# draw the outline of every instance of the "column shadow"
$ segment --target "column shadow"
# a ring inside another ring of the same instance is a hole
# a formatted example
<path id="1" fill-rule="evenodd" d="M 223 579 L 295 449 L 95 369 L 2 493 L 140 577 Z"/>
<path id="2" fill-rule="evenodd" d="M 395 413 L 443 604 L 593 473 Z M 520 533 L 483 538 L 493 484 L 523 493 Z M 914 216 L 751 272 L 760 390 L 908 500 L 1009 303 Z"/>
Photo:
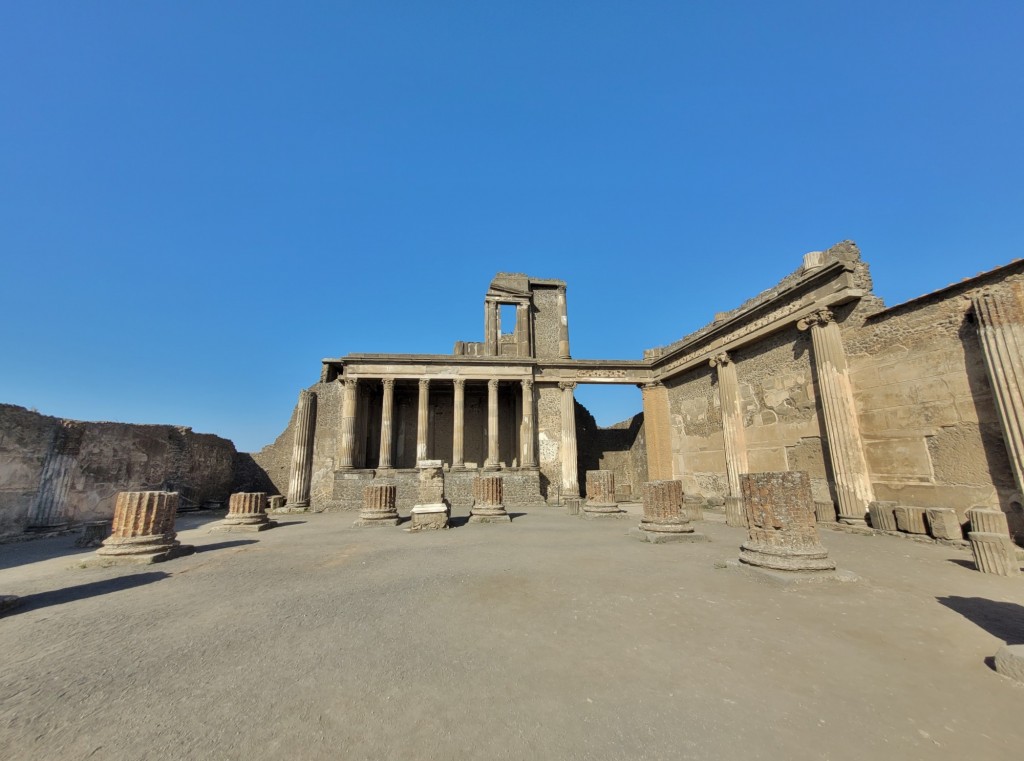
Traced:
<path id="1" fill-rule="evenodd" d="M 19 605 L 3 615 L 7 617 L 43 608 L 138 587 L 169 577 L 168 573 L 161 571 L 155 571 L 114 578 L 100 581 L 89 582 L 46 592 L 32 594 L 21 597 Z"/>
<path id="2" fill-rule="evenodd" d="M 1003 640 L 1009 645 L 1024 644 L 1024 606 L 1012 603 L 991 600 L 978 597 L 947 596 L 935 598 L 939 603 L 956 612 L 999 639 Z"/>

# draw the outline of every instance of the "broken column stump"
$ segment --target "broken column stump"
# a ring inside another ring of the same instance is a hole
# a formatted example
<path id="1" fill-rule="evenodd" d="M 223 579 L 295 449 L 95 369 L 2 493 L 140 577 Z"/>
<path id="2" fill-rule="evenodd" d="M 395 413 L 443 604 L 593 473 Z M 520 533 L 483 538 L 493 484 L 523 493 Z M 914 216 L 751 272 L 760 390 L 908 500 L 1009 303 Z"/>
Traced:
<path id="1" fill-rule="evenodd" d="M 815 500 L 814 506 L 817 523 L 826 523 L 831 524 L 837 522 L 837 513 L 835 505 L 831 500 Z"/>
<path id="2" fill-rule="evenodd" d="M 983 573 L 1006 576 L 1015 576 L 1020 574 L 1020 564 L 1017 560 L 1015 546 L 1008 534 L 979 532 L 972 531 L 968 534 L 977 570 Z"/>
<path id="3" fill-rule="evenodd" d="M 586 471 L 586 481 L 587 499 L 582 508 L 585 517 L 589 518 L 608 517 L 620 517 L 626 513 L 617 505 L 615 495 L 615 481 L 613 471 L 607 470 Z"/>
<path id="4" fill-rule="evenodd" d="M 145 491 L 141 492 L 121 492 L 117 495 L 111 534 L 96 552 L 96 561 L 104 564 L 142 564 L 159 562 L 194 553 L 194 546 L 179 544 L 174 527 L 179 498 L 178 492 Z"/>
<path id="5" fill-rule="evenodd" d="M 894 512 L 898 503 L 890 501 L 873 501 L 869 503 L 868 510 L 871 528 L 878 530 L 896 532 L 898 529 Z"/>
<path id="6" fill-rule="evenodd" d="M 829 559 L 827 549 L 821 544 L 815 522 L 814 506 L 808 474 L 804 471 L 741 473 L 741 485 L 748 525 L 748 540 L 741 546 L 740 561 L 752 566 L 779 571 L 810 572 L 826 572 L 835 570 L 835 562 Z"/>
<path id="7" fill-rule="evenodd" d="M 401 520 L 396 506 L 397 502 L 397 489 L 396 485 L 380 484 L 364 486 L 363 493 L 363 505 L 360 511 L 359 518 L 352 525 L 356 527 L 397 526 Z"/>
<path id="8" fill-rule="evenodd" d="M 449 525 L 450 505 L 444 496 L 444 476 L 441 461 L 424 461 L 419 462 L 419 502 L 411 509 L 412 521 L 408 530 L 413 531 L 447 529 Z"/>
<path id="9" fill-rule="evenodd" d="M 707 538 L 702 534 L 695 533 L 694 527 L 684 509 L 684 497 L 682 483 L 677 480 L 659 480 L 645 483 L 643 487 L 643 517 L 639 526 L 633 533 L 640 540 L 655 543 L 678 541 L 703 541 Z"/>
<path id="10" fill-rule="evenodd" d="M 272 528 L 278 525 L 275 521 L 271 521 L 267 514 L 267 498 L 265 493 L 261 492 L 254 493 L 237 493 L 229 495 L 229 512 L 223 520 L 215 524 L 210 528 L 210 532 L 258 532 Z"/>
<path id="11" fill-rule="evenodd" d="M 902 505 L 900 505 L 894 508 L 894 515 L 898 530 L 910 534 L 927 535 L 927 528 L 925 520 L 926 508 Z"/>
<path id="12" fill-rule="evenodd" d="M 684 494 L 683 499 L 683 509 L 685 513 L 690 521 L 702 521 L 704 518 L 703 514 L 704 502 L 704 498 L 698 494 Z"/>
<path id="13" fill-rule="evenodd" d="M 1009 536 L 1008 520 L 1005 513 L 1001 509 L 976 506 L 968 510 L 967 514 L 972 532 L 1002 534 Z"/>
<path id="14" fill-rule="evenodd" d="M 503 502 L 503 479 L 499 476 L 482 476 L 474 479 L 472 486 L 473 500 L 469 522 L 474 523 L 488 523 L 507 522 L 511 521 Z"/>
<path id="15" fill-rule="evenodd" d="M 582 499 L 577 497 L 569 497 L 565 499 L 565 504 L 568 514 L 577 516 L 580 514 Z"/>
<path id="16" fill-rule="evenodd" d="M 725 499 L 725 520 L 727 526 L 747 528 L 746 517 L 742 497 L 727 496 Z"/>

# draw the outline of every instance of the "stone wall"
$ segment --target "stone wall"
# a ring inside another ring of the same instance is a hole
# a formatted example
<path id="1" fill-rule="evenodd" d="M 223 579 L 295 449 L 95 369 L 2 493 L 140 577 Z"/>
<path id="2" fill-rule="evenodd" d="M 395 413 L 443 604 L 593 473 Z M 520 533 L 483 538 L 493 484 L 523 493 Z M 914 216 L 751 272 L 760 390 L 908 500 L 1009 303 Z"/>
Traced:
<path id="1" fill-rule="evenodd" d="M 535 287 L 533 291 L 534 317 L 534 340 L 535 356 L 540 359 L 550 359 L 558 356 L 558 340 L 560 317 L 557 288 L 549 287 Z"/>
<path id="2" fill-rule="evenodd" d="M 589 470 L 609 470 L 614 473 L 617 492 L 623 498 L 640 501 L 643 483 L 648 480 L 646 442 L 643 432 L 643 414 L 640 413 L 629 419 L 605 428 L 599 427 L 590 412 L 577 402 L 576 407 L 576 417 L 581 488 L 585 495 L 585 473 Z"/>
<path id="3" fill-rule="evenodd" d="M 43 415 L 17 406 L 0 404 L 0 534 L 21 533 L 34 521 L 43 505 L 53 505 L 57 519 L 71 523 L 112 517 L 116 493 L 125 490 L 158 490 L 179 491 L 183 505 L 200 505 L 208 500 L 226 501 L 236 481 L 236 471 L 244 474 L 245 481 L 257 483 L 261 477 L 258 468 L 248 467 L 245 455 L 238 454 L 230 441 L 213 435 L 195 433 L 189 428 L 160 425 L 138 425 L 118 423 L 70 421 Z"/>

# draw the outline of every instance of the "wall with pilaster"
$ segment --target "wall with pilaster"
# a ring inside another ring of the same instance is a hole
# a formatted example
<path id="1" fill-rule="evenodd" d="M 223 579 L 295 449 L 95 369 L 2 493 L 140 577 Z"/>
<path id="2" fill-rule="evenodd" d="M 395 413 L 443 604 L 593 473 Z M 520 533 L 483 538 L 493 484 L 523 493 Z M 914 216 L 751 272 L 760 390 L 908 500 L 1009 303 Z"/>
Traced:
<path id="1" fill-rule="evenodd" d="M 1002 431 L 969 297 L 983 288 L 1008 295 L 1013 283 L 1024 283 L 1024 265 L 1012 265 L 992 275 L 898 306 L 867 319 L 860 328 L 843 332 L 867 460 L 876 498 L 923 506 L 954 507 L 961 516 L 973 505 L 1000 507 L 1007 513 L 1012 532 L 1024 539 L 1024 518 Z"/>
<path id="2" fill-rule="evenodd" d="M 557 288 L 535 286 L 533 290 L 535 355 L 540 359 L 558 357 L 558 337 L 560 318 Z"/>
<path id="3" fill-rule="evenodd" d="M 643 435 L 643 413 L 638 414 L 629 419 L 608 427 L 599 427 L 590 412 L 577 402 L 576 407 L 579 470 L 581 482 L 585 482 L 585 471 L 590 470 L 609 470 L 614 473 L 617 492 L 626 498 L 639 501 L 642 495 L 642 484 L 648 480 L 646 441 Z"/>
<path id="4" fill-rule="evenodd" d="M 553 500 L 558 492 L 558 487 L 561 482 L 561 469 L 560 460 L 562 423 L 561 418 L 561 391 L 556 384 L 545 384 L 537 383 L 535 387 L 537 399 L 536 421 L 538 440 L 537 454 L 540 471 L 540 488 L 543 495 L 549 500 Z"/>

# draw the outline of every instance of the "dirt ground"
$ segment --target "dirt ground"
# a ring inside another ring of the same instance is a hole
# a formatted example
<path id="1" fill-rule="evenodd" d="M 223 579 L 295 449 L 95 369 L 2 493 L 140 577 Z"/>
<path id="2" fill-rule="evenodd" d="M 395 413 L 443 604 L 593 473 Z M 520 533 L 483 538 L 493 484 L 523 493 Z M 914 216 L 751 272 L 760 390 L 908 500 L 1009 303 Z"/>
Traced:
<path id="1" fill-rule="evenodd" d="M 859 582 L 786 588 L 741 568 L 715 567 L 736 556 L 745 532 L 712 519 L 696 525 L 713 540 L 704 544 L 647 545 L 625 535 L 637 519 L 586 521 L 540 505 L 517 514 L 512 524 L 460 524 L 445 532 L 411 534 L 399 528 L 352 529 L 353 514 L 283 515 L 281 528 L 257 534 L 207 534 L 210 513 L 181 516 L 178 538 L 199 548 L 197 554 L 154 566 L 80 569 L 70 567 L 91 552 L 73 549 L 70 536 L 0 546 L 0 593 L 20 595 L 24 604 L 0 618 L 0 758 L 5 759 L 627 759 L 1007 759 L 1019 757 L 1024 741 L 1024 687 L 993 672 L 990 658 L 1003 642 L 1024 643 L 1024 580 L 983 576 L 963 550 L 902 539 L 821 533 L 839 567 L 859 575 Z"/>

